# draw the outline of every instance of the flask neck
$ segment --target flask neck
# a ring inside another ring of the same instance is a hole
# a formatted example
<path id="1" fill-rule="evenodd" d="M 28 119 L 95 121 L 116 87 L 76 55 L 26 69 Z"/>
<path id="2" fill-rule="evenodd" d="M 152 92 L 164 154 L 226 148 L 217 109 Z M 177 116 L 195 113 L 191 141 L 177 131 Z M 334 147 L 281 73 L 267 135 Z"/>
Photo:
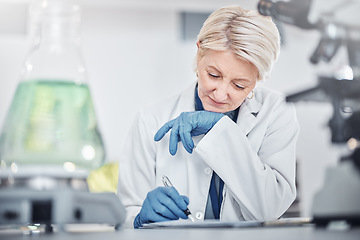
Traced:
<path id="1" fill-rule="evenodd" d="M 56 0 L 51 4 L 47 4 L 46 7 L 40 6 L 30 8 L 31 26 L 31 31 L 34 38 L 39 37 L 45 41 L 56 42 L 62 41 L 67 42 L 74 42 L 79 41 L 80 23 L 80 16 L 79 7 L 71 5 L 67 5 L 67 0 L 63 0 L 64 4 L 60 4 Z"/>
<path id="2" fill-rule="evenodd" d="M 26 58 L 22 74 L 22 80 L 58 80 L 72 81 L 79 83 L 84 83 L 86 78 L 85 65 L 81 56 L 80 43 L 80 15 L 78 6 L 74 5 L 69 0 L 54 0 L 50 1 L 42 0 L 30 7 L 32 46 Z"/>
<path id="3" fill-rule="evenodd" d="M 43 44 L 72 44 L 76 46 L 80 44 L 79 23 L 67 21 L 68 22 L 50 22 L 38 23 L 33 33 L 34 45 L 42 43 Z"/>

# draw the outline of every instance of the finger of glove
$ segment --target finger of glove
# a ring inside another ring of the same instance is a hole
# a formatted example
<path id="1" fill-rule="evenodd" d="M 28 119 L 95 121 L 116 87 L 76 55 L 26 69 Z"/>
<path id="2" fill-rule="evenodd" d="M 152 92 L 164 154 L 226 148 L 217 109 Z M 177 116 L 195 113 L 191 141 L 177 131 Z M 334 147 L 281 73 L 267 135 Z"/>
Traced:
<path id="1" fill-rule="evenodd" d="M 184 219 L 187 219 L 187 216 L 184 211 L 187 209 L 188 202 L 186 202 L 184 198 L 180 195 L 174 187 L 166 187 L 162 189 L 162 192 L 169 198 L 162 198 L 160 201 L 166 206 L 177 216 Z"/>
<path id="2" fill-rule="evenodd" d="M 173 187 L 163 187 L 161 190 L 175 202 L 182 211 L 183 209 L 183 211 L 187 209 L 188 203 L 183 197 L 183 196 L 179 194 L 177 190 Z"/>
<path id="3" fill-rule="evenodd" d="M 165 218 L 165 220 L 175 220 L 179 218 L 169 209 L 167 205 L 162 202 L 166 202 L 165 198 L 166 199 L 170 199 L 169 197 L 158 188 L 157 191 L 150 192 L 147 197 L 148 199 L 148 203 L 150 203 L 146 205 L 144 210 L 146 210 L 149 220 L 154 221 L 165 221 L 161 218 Z"/>
<path id="4" fill-rule="evenodd" d="M 180 141 L 179 130 L 179 125 L 175 123 L 173 126 L 173 127 L 170 134 L 169 149 L 169 151 L 171 155 L 175 155 L 177 151 L 178 142 Z"/>
<path id="5" fill-rule="evenodd" d="M 153 208 L 156 213 L 161 215 L 162 216 L 171 220 L 176 220 L 180 218 L 178 217 L 186 217 L 185 213 L 180 209 L 169 194 L 167 190 L 171 188 L 166 188 L 164 187 L 160 189 L 162 191 L 157 191 L 150 197 L 156 199 L 156 200 L 153 205 Z M 181 196 L 177 193 L 178 197 L 180 197 Z"/>
<path id="6" fill-rule="evenodd" d="M 208 120 L 208 123 L 207 124 L 209 129 L 210 129 L 224 116 L 226 115 L 222 113 L 209 112 L 205 112 L 209 115 L 206 119 Z"/>
<path id="7" fill-rule="evenodd" d="M 182 143 L 187 152 L 192 153 L 194 146 L 194 144 L 191 135 L 191 130 L 192 130 L 189 125 L 181 125 L 179 132 Z"/>
<path id="8" fill-rule="evenodd" d="M 157 204 L 151 203 L 152 204 L 143 205 L 143 206 L 139 214 L 139 216 L 141 224 L 146 223 L 156 222 L 167 221 L 171 220 L 171 218 L 169 218 L 160 214 L 157 209 Z"/>
<path id="9" fill-rule="evenodd" d="M 187 196 L 183 195 L 181 195 L 181 196 L 187 205 L 189 204 L 189 198 Z"/>
<path id="10" fill-rule="evenodd" d="M 166 218 L 153 212 L 152 210 L 150 211 L 145 208 L 142 208 L 140 212 L 136 217 L 133 224 L 135 229 L 143 226 L 143 224 L 151 223 L 156 222 L 166 221 L 170 220 Z"/>
<path id="11" fill-rule="evenodd" d="M 194 114 L 194 118 L 193 125 L 192 127 L 195 129 L 191 132 L 192 136 L 198 136 L 196 135 L 206 134 L 224 115 L 223 113 L 219 113 L 204 111 L 200 111 L 196 114 Z"/>
<path id="12" fill-rule="evenodd" d="M 210 127 L 208 122 L 209 120 L 209 119 L 207 115 L 208 112 L 206 111 L 201 111 L 194 113 L 192 116 L 192 121 L 190 122 L 192 130 L 191 131 L 191 136 L 196 136 L 207 133 Z"/>
<path id="13" fill-rule="evenodd" d="M 154 137 L 155 142 L 156 141 L 160 141 L 168 131 L 172 128 L 174 123 L 176 119 L 174 119 L 164 124 L 156 133 Z"/>
<path id="14" fill-rule="evenodd" d="M 135 217 L 133 224 L 134 228 L 136 229 L 140 227 L 142 227 L 142 226 L 144 222 L 143 223 L 140 217 L 141 216 L 140 213 Z"/>
<path id="15" fill-rule="evenodd" d="M 165 216 L 169 218 L 172 220 L 176 220 L 180 218 L 187 219 L 187 215 L 185 214 L 184 210 L 181 209 L 173 199 L 169 198 L 164 198 L 160 199 L 160 201 L 171 213 L 175 215 L 174 219 L 169 217 L 173 215 L 167 215 Z M 167 210 L 165 213 L 168 214 Z M 163 213 L 162 214 L 163 216 Z"/>

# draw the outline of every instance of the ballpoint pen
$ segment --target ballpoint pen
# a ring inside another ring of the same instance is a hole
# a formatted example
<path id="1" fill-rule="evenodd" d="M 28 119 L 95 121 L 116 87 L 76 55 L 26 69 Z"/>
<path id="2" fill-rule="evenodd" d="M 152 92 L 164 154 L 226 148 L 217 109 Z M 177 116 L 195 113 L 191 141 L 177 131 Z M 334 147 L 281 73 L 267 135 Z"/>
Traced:
<path id="1" fill-rule="evenodd" d="M 173 187 L 172 183 L 171 182 L 167 176 L 165 175 L 162 176 L 162 181 L 165 187 Z M 184 213 L 190 218 L 192 222 L 194 222 L 194 218 L 193 218 L 191 213 L 189 209 L 187 208 L 188 209 L 184 210 Z"/>

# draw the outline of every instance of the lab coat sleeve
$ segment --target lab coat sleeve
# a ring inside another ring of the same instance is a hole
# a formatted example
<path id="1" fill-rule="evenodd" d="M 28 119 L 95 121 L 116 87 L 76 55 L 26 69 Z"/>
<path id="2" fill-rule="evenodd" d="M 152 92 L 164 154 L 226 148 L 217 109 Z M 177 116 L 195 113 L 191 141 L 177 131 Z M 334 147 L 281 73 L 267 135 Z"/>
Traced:
<path id="1" fill-rule="evenodd" d="M 202 139 L 198 144 L 194 152 L 210 166 L 224 181 L 233 202 L 238 205 L 233 209 L 242 209 L 239 217 L 248 220 L 272 220 L 281 216 L 288 208 L 294 200 L 296 196 L 295 177 L 295 147 L 299 129 L 294 107 L 285 103 L 279 103 L 265 114 L 259 114 L 257 117 L 258 122 L 248 136 L 242 130 L 239 126 L 227 117 L 223 117 Z M 249 140 L 250 136 L 254 141 Z"/>
<path id="2" fill-rule="evenodd" d="M 135 217 L 140 211 L 143 201 L 146 197 L 147 193 L 155 188 L 155 143 L 152 137 L 154 134 L 151 130 L 152 128 L 147 126 L 151 120 L 144 117 L 145 115 L 141 110 L 137 116 L 129 133 L 125 143 L 124 148 L 120 156 L 119 165 L 118 196 L 125 207 L 127 211 L 126 221 L 125 222 L 124 227 L 133 227 L 133 222 Z M 148 118 L 153 116 L 147 114 Z"/>

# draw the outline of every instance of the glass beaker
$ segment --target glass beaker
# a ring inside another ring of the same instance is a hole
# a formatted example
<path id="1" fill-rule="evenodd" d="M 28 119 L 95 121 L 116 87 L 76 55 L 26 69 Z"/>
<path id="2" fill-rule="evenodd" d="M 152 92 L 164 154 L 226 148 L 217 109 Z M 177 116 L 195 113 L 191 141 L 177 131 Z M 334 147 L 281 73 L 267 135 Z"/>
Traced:
<path id="1" fill-rule="evenodd" d="M 79 32 L 80 22 L 80 8 L 71 0 L 40 0 L 32 3 L 30 7 L 31 30 L 33 42 L 21 72 L 21 77 L 3 126 L 0 138 L 0 158 L 2 168 L 19 170 L 23 167 L 35 166 L 41 168 L 48 166 L 53 169 L 64 169 L 71 172 L 79 170 L 89 171 L 100 166 L 103 162 L 105 153 L 102 139 L 98 128 L 96 116 L 90 91 L 87 82 L 86 70 L 81 56 Z"/>

